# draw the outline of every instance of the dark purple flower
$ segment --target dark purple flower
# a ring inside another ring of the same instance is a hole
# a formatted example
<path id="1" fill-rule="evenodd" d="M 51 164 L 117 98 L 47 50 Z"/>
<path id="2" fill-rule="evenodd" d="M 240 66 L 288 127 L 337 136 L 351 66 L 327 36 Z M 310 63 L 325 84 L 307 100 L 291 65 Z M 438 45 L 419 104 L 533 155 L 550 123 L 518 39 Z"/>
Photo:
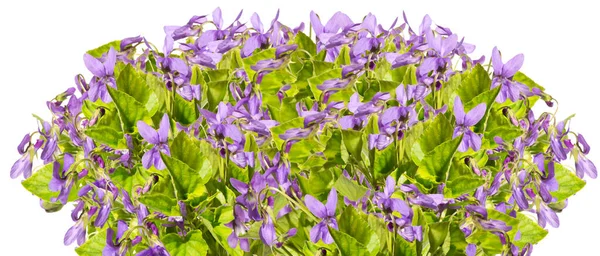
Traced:
<path id="1" fill-rule="evenodd" d="M 458 149 L 460 152 L 464 152 L 471 148 L 476 151 L 481 147 L 481 136 L 474 133 L 470 128 L 479 122 L 485 114 L 486 108 L 486 104 L 482 103 L 478 105 L 465 114 L 464 108 L 461 100 L 459 96 L 456 96 L 454 104 L 454 113 L 456 120 L 456 126 L 454 130 L 453 138 L 459 137 L 462 133 L 463 137 Z"/>
<path id="2" fill-rule="evenodd" d="M 309 210 L 317 217 L 322 220 L 310 230 L 310 238 L 313 243 L 317 243 L 320 239 L 326 244 L 330 244 L 334 242 L 334 241 L 329 231 L 328 226 L 333 228 L 337 230 L 338 226 L 337 222 L 335 218 L 335 214 L 337 205 L 337 193 L 335 188 L 332 188 L 328 196 L 326 205 L 324 205 L 319 201 L 315 198 L 310 195 L 305 195 L 305 203 Z"/>
<path id="3" fill-rule="evenodd" d="M 159 170 L 162 170 L 166 167 L 160 155 L 160 151 L 165 154 L 170 155 L 170 152 L 167 144 L 170 127 L 170 120 L 167 114 L 164 114 L 159 125 L 158 131 L 151 127 L 143 121 L 138 121 L 137 124 L 138 131 L 144 140 L 145 140 L 150 144 L 154 145 L 151 149 L 144 154 L 142 158 L 142 163 L 144 167 L 148 169 L 152 166 Z"/>

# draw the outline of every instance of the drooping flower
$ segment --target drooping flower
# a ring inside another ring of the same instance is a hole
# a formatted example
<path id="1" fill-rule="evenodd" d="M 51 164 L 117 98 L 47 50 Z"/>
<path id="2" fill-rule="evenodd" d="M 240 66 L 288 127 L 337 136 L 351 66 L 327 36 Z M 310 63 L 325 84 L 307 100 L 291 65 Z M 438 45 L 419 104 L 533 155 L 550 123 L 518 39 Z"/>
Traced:
<path id="1" fill-rule="evenodd" d="M 162 170 L 166 167 L 160 155 L 161 152 L 167 155 L 171 155 L 167 144 L 170 127 L 170 120 L 167 114 L 164 114 L 159 125 L 159 129 L 156 130 L 148 125 L 142 121 L 138 121 L 137 126 L 139 132 L 142 137 L 150 144 L 155 145 L 143 155 L 142 160 L 143 167 L 148 169 L 152 166 L 159 170 Z"/>
<path id="2" fill-rule="evenodd" d="M 310 230 L 310 238 L 313 243 L 317 243 L 320 239 L 326 244 L 330 244 L 334 242 L 332 237 L 329 231 L 328 226 L 337 230 L 338 226 L 335 216 L 337 204 L 337 192 L 335 188 L 332 188 L 328 196 L 327 202 L 325 205 L 309 194 L 305 196 L 305 201 L 306 205 L 311 212 L 317 217 L 322 220 Z"/>
<path id="3" fill-rule="evenodd" d="M 64 244 L 68 246 L 69 245 L 76 241 L 77 241 L 78 246 L 84 243 L 86 238 L 86 232 L 85 225 L 83 221 L 84 220 L 78 220 L 75 224 L 75 225 L 70 228 L 69 229 L 66 233 L 64 237 Z"/>
<path id="4" fill-rule="evenodd" d="M 583 178 L 585 173 L 587 175 L 593 179 L 597 178 L 597 169 L 593 162 L 592 162 L 585 156 L 590 152 L 590 147 L 587 143 L 584 137 L 578 133 L 577 140 L 578 149 L 575 154 L 575 161 L 576 173 L 579 178 Z"/>
<path id="5" fill-rule="evenodd" d="M 54 202 L 60 201 L 63 205 L 67 203 L 68 196 L 75 181 L 74 180 L 73 175 L 69 175 L 69 170 L 71 166 L 74 162 L 74 158 L 70 153 L 65 153 L 63 160 L 62 169 L 61 164 L 57 161 L 54 162 L 53 167 L 53 173 L 51 181 L 50 179 L 49 187 L 51 191 L 59 191 L 59 195 L 55 198 L 50 199 Z"/>
<path id="6" fill-rule="evenodd" d="M 117 221 L 117 230 L 116 234 L 112 228 L 108 228 L 107 231 L 106 244 L 102 252 L 103 256 L 120 256 L 125 255 L 126 250 L 120 251 L 121 242 L 120 241 L 124 234 L 128 229 L 128 224 L 122 220 Z"/>
<path id="7" fill-rule="evenodd" d="M 481 136 L 474 133 L 470 128 L 479 122 L 485 114 L 486 104 L 482 103 L 478 105 L 472 109 L 466 114 L 461 100 L 459 96 L 456 96 L 454 104 L 454 113 L 456 121 L 456 126 L 453 135 L 453 139 L 463 134 L 462 140 L 458 148 L 459 152 L 464 152 L 471 148 L 476 151 L 481 147 Z"/>
<path id="8" fill-rule="evenodd" d="M 264 244 L 271 246 L 276 243 L 277 237 L 277 236 L 273 222 L 269 216 L 265 216 L 265 217 L 261 226 L 259 230 L 259 235 Z"/>

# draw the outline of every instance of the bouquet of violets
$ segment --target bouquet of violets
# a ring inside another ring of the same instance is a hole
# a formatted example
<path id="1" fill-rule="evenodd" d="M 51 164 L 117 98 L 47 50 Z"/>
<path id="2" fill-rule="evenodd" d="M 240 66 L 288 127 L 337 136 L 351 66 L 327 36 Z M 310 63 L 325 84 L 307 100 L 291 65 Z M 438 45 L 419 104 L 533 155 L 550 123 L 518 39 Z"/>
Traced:
<path id="1" fill-rule="evenodd" d="M 230 24 L 223 22 L 220 8 L 210 15 L 194 16 L 184 26 L 166 26 L 163 51 L 141 36 L 111 42 L 87 52 L 82 59 L 93 77 L 75 76 L 75 85 L 46 103 L 53 119 L 39 119 L 39 130 L 26 134 L 17 149 L 21 155 L 10 171 L 11 178 L 23 177 L 23 187 L 40 198 L 40 206 L 50 213 L 72 204 L 73 227 L 65 227 L 64 245 L 79 244 L 75 251 L 80 255 L 491 255 L 530 255 L 534 245 L 547 235 L 546 226 L 559 227 L 558 213 L 567 206 L 567 199 L 585 186 L 584 176 L 597 178 L 596 166 L 586 157 L 590 149 L 583 136 L 569 129 L 569 119 L 557 120 L 554 113 L 532 113 L 535 102 L 552 107 L 556 100 L 544 92 L 544 88 L 519 71 L 524 59 L 522 54 L 504 60 L 496 47 L 489 57 L 472 58 L 469 54 L 476 48 L 444 26 L 434 26 L 427 15 L 417 29 L 397 19 L 389 26 L 380 25 L 372 13 L 357 22 L 339 11 L 325 23 L 312 11 L 309 26 L 288 27 L 275 19 L 265 25 L 255 12 L 248 23 L 239 20 L 242 13 Z M 574 159 L 574 170 L 564 163 L 568 159 Z"/>

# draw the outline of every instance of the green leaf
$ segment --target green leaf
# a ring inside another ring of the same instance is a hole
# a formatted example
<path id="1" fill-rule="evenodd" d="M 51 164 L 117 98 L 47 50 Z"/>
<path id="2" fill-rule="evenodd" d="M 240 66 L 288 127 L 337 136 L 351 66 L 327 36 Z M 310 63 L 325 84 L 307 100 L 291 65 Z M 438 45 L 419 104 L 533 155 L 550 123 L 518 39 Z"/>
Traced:
<path id="1" fill-rule="evenodd" d="M 417 171 L 417 177 L 429 182 L 433 183 L 445 181 L 447 173 L 449 169 L 451 161 L 462 139 L 462 136 L 453 139 L 445 142 L 435 148 L 434 150 L 427 154 L 425 156 L 421 162 Z"/>
<path id="2" fill-rule="evenodd" d="M 457 93 L 460 97 L 462 101 L 466 103 L 470 101 L 477 96 L 485 92 L 490 90 L 491 84 L 491 80 L 488 74 L 485 70 L 481 65 L 476 65 L 466 77 L 462 81 L 461 86 L 458 88 Z"/>
<path id="3" fill-rule="evenodd" d="M 329 170 L 322 170 L 320 171 L 311 171 L 308 179 L 302 176 L 297 175 L 300 184 L 299 184 L 301 188 L 305 193 L 310 194 L 316 197 L 325 194 L 329 192 L 333 184 L 334 177 L 333 173 Z"/>
<path id="4" fill-rule="evenodd" d="M 204 184 L 207 182 L 203 180 L 201 175 L 199 171 L 195 171 L 186 164 L 178 159 L 171 157 L 161 153 L 162 160 L 163 160 L 172 178 L 174 184 L 177 191 L 176 195 L 179 200 L 185 200 L 192 197 L 196 195 L 199 195 L 206 190 L 205 189 Z M 207 160 L 205 165 L 210 166 L 210 164 Z"/>
<path id="5" fill-rule="evenodd" d="M 562 201 L 570 197 L 576 193 L 580 190 L 585 186 L 586 182 L 576 176 L 573 172 L 566 168 L 561 164 L 555 163 L 555 177 L 558 184 L 558 190 L 551 192 L 551 195 L 557 199 L 557 201 Z"/>
<path id="6" fill-rule="evenodd" d="M 196 108 L 196 104 L 192 101 L 188 101 L 183 98 L 179 93 L 175 93 L 174 97 L 173 114 L 172 118 L 176 121 L 184 125 L 188 125 L 194 123 L 198 119 L 199 115 L 198 109 Z"/>
<path id="7" fill-rule="evenodd" d="M 208 106 L 208 110 L 212 111 L 216 110 L 219 103 L 222 102 L 225 97 L 227 93 L 228 87 L 228 81 L 212 81 L 207 84 L 207 94 Z"/>
<path id="8" fill-rule="evenodd" d="M 504 141 L 512 141 L 523 134 L 525 132 L 521 129 L 513 126 L 506 126 L 502 127 L 498 127 L 492 130 L 485 131 L 484 138 L 495 144 L 494 139 L 497 135 L 498 136 Z"/>
<path id="9" fill-rule="evenodd" d="M 363 137 L 361 132 L 360 131 L 350 130 L 342 130 L 342 138 L 345 146 L 349 154 L 351 155 L 358 160 L 362 159 L 362 153 L 361 155 L 363 144 Z"/>
<path id="10" fill-rule="evenodd" d="M 539 226 L 539 225 L 530 218 L 525 215 L 521 213 L 517 213 L 518 227 L 517 229 L 520 231 L 521 235 L 520 239 L 513 241 L 517 246 L 522 247 L 526 245 L 527 243 L 536 244 L 540 241 L 547 235 L 548 231 Z"/>
<path id="11" fill-rule="evenodd" d="M 124 137 L 121 126 L 121 122 L 118 116 L 117 110 L 113 109 L 106 109 L 104 114 L 99 120 L 96 124 L 86 129 L 84 133 L 93 139 L 97 142 L 103 143 L 115 149 L 120 148 Z M 111 104 L 111 106 L 115 106 Z"/>
<path id="12" fill-rule="evenodd" d="M 417 144 L 421 137 L 424 131 L 426 122 L 418 122 L 412 127 L 406 131 L 405 136 L 401 141 L 404 145 L 404 152 L 403 154 L 411 158 L 411 160 L 416 159 L 421 159 L 425 156 L 419 144 L 418 150 L 420 152 L 412 152 L 413 148 L 412 145 Z M 415 156 L 413 157 L 413 153 Z"/>
<path id="13" fill-rule="evenodd" d="M 139 168 L 125 168 L 119 165 L 115 170 L 110 176 L 111 180 L 119 187 L 126 190 L 131 196 L 134 187 L 145 184 L 146 180 L 138 169 Z"/>
<path id="14" fill-rule="evenodd" d="M 321 61 L 313 60 L 312 62 L 314 74 L 316 76 L 323 74 L 331 70 L 336 69 L 335 64 L 330 62 Z M 340 77 L 341 75 L 341 69 L 340 71 Z"/>
<path id="15" fill-rule="evenodd" d="M 302 49 L 314 56 L 317 54 L 316 44 L 314 43 L 312 39 L 302 32 L 298 32 L 294 40 L 297 45 L 298 45 L 298 49 Z"/>
<path id="16" fill-rule="evenodd" d="M 412 144 L 411 157 L 417 165 L 422 161 L 426 154 L 427 154 L 434 150 L 436 147 L 449 140 L 452 139 L 453 133 L 453 127 L 447 118 L 443 115 L 437 115 L 435 119 L 428 124 L 426 123 L 422 126 L 426 127 L 423 131 L 419 138 L 418 143 Z M 410 147 L 410 144 L 406 145 Z"/>
<path id="17" fill-rule="evenodd" d="M 350 51 L 350 47 L 346 46 L 348 45 L 343 45 L 340 50 L 339 54 L 335 61 L 335 66 L 338 67 L 351 64 Z"/>
<path id="18" fill-rule="evenodd" d="M 148 100 L 151 92 L 146 84 L 145 74 L 141 74 L 131 65 L 127 64 L 123 70 L 120 73 L 116 80 L 116 85 L 118 90 L 123 92 L 131 96 L 136 99 L 139 103 L 145 104 Z"/>
<path id="19" fill-rule="evenodd" d="M 165 235 L 162 239 L 164 246 L 171 256 L 202 256 L 207 255 L 208 249 L 209 249 L 208 245 L 202 236 L 202 232 L 198 230 L 194 230 L 190 232 L 183 238 L 178 235 L 173 233 Z"/>
<path id="20" fill-rule="evenodd" d="M 479 229 L 477 229 L 465 240 L 469 243 L 477 244 L 477 247 L 482 249 L 486 253 L 483 255 L 496 255 L 502 252 L 503 246 L 498 236 L 490 232 Z"/>
<path id="21" fill-rule="evenodd" d="M 414 242 L 409 242 L 404 239 L 400 237 L 396 239 L 395 244 L 395 256 L 416 256 L 420 255 L 417 252 L 416 243 Z"/>
<path id="22" fill-rule="evenodd" d="M 436 223 L 432 223 L 428 225 L 429 232 L 428 234 L 430 246 L 430 253 L 434 254 L 433 253 L 438 250 L 439 247 L 443 244 L 446 239 L 448 235 L 449 226 L 449 222 L 438 222 Z"/>
<path id="23" fill-rule="evenodd" d="M 519 71 L 517 71 L 517 72 L 513 77 L 513 81 L 519 82 L 526 85 L 530 88 L 538 88 L 542 90 L 543 92 L 545 89 L 545 88 L 538 84 L 526 75 L 523 73 Z"/>
<path id="24" fill-rule="evenodd" d="M 450 234 L 451 246 L 455 247 L 457 251 L 458 250 L 461 251 L 465 250 L 468 244 L 466 241 L 465 235 L 460 228 L 460 227 L 459 223 L 455 222 L 451 222 L 450 225 L 449 230 Z"/>
<path id="25" fill-rule="evenodd" d="M 204 70 L 203 73 L 206 77 L 207 78 L 207 82 L 227 81 L 232 73 L 232 70 L 228 69 L 214 69 L 209 70 Z"/>
<path id="26" fill-rule="evenodd" d="M 293 119 L 298 117 L 298 113 L 295 107 L 295 98 L 284 98 L 281 103 L 275 94 L 271 96 L 273 97 L 265 96 L 264 97 L 263 105 L 265 102 L 273 119 L 281 123 L 286 122 Z"/>
<path id="27" fill-rule="evenodd" d="M 383 177 L 387 177 L 396 167 L 397 163 L 397 148 L 393 145 L 391 145 L 380 151 L 375 149 L 374 163 L 373 168 L 376 179 Z"/>
<path id="28" fill-rule="evenodd" d="M 81 256 L 94 256 L 101 255 L 106 245 L 107 229 L 102 229 L 104 230 L 98 231 L 94 234 L 91 234 L 88 238 L 85 243 L 75 249 L 76 253 Z"/>
<path id="29" fill-rule="evenodd" d="M 219 69 L 228 69 L 233 70 L 242 67 L 243 69 L 244 65 L 243 60 L 241 57 L 241 53 L 239 48 L 235 48 L 228 51 L 228 52 L 224 54 L 221 60 L 217 65 L 218 70 Z"/>
<path id="30" fill-rule="evenodd" d="M 347 256 L 354 255 L 368 255 L 368 251 L 366 247 L 351 236 L 347 234 L 342 232 L 328 227 L 331 234 L 342 256 L 349 255 Z"/>
<path id="31" fill-rule="evenodd" d="M 152 210 L 160 212 L 168 216 L 179 216 L 181 215 L 180 211 L 179 206 L 176 199 L 170 196 L 160 193 L 152 192 L 144 194 L 138 199 L 142 203 Z"/>
<path id="32" fill-rule="evenodd" d="M 449 80 L 442 85 L 441 93 L 442 95 L 442 103 L 447 105 L 449 109 L 453 109 L 453 106 L 456 95 L 456 91 L 460 86 L 462 83 L 462 75 L 457 75 L 450 76 Z"/>
<path id="33" fill-rule="evenodd" d="M 406 71 L 402 80 L 402 83 L 407 85 L 412 84 L 417 84 L 416 69 L 417 68 L 413 65 L 408 65 Z"/>
<path id="34" fill-rule="evenodd" d="M 348 198 L 349 200 L 356 201 L 362 198 L 366 193 L 368 189 L 358 184 L 354 181 L 347 178 L 343 175 L 340 175 L 339 177 L 333 186 L 334 187 L 335 187 L 340 194 Z"/>
<path id="35" fill-rule="evenodd" d="M 124 137 L 121 131 L 116 130 L 111 127 L 101 126 L 91 126 L 83 132 L 91 138 L 96 142 L 99 142 L 109 146 L 112 148 L 121 148 L 119 143 Z"/>
<path id="36" fill-rule="evenodd" d="M 150 116 L 153 116 L 160 110 L 164 112 L 166 111 L 166 106 L 165 102 L 166 100 L 167 90 L 164 81 L 160 78 L 148 72 L 145 77 L 146 85 L 152 92 L 149 96 L 148 100 L 145 104 L 147 110 Z"/>
<path id="37" fill-rule="evenodd" d="M 58 192 L 54 192 L 49 190 L 49 184 L 52 178 L 53 174 L 53 162 L 45 165 L 40 169 L 34 172 L 32 176 L 22 181 L 22 185 L 30 192 L 34 195 L 45 201 L 49 201 L 53 198 L 58 197 Z"/>
<path id="38" fill-rule="evenodd" d="M 368 216 L 360 214 L 353 206 L 348 206 L 341 215 L 339 219 L 339 231 L 343 232 L 350 235 L 352 237 L 357 240 L 360 244 L 364 245 L 371 255 L 375 254 L 379 251 L 380 245 L 380 241 L 378 237 L 369 226 L 368 222 L 364 219 Z"/>
<path id="39" fill-rule="evenodd" d="M 103 54 L 109 51 L 112 46 L 115 50 L 116 51 L 120 51 L 120 40 L 116 40 L 111 42 L 110 42 L 103 45 L 97 48 L 90 50 L 89 50 L 86 52 L 96 58 L 98 58 L 102 57 Z"/>
<path id="40" fill-rule="evenodd" d="M 331 136 L 327 142 L 326 147 L 323 153 L 327 159 L 328 162 L 336 164 L 343 164 L 344 162 L 343 158 L 342 157 L 342 134 L 340 130 L 336 129 L 334 130 L 330 130 L 331 134 Z"/>
<path id="41" fill-rule="evenodd" d="M 285 85 L 294 83 L 296 80 L 296 76 L 285 69 L 279 69 L 264 75 L 262 79 L 259 87 L 261 92 L 265 95 L 274 95 Z"/>
<path id="42" fill-rule="evenodd" d="M 462 195 L 466 193 L 470 193 L 475 191 L 478 187 L 485 183 L 485 180 L 480 177 L 472 175 L 466 176 L 460 176 L 451 181 L 447 182 L 444 188 L 444 196 L 447 198 L 454 198 Z"/>
<path id="43" fill-rule="evenodd" d="M 149 118 L 149 116 L 144 105 L 131 96 L 121 91 L 114 89 L 111 87 L 107 87 L 109 93 L 112 99 L 115 104 L 119 114 L 124 131 L 129 133 L 133 132 L 136 125 L 137 121 L 142 120 L 145 118 Z"/>
<path id="44" fill-rule="evenodd" d="M 304 139 L 306 140 L 301 140 L 291 146 L 289 154 L 289 158 L 290 162 L 295 163 L 304 163 L 308 158 L 308 157 L 312 155 L 312 150 L 314 147 L 314 141 L 310 139 Z"/>

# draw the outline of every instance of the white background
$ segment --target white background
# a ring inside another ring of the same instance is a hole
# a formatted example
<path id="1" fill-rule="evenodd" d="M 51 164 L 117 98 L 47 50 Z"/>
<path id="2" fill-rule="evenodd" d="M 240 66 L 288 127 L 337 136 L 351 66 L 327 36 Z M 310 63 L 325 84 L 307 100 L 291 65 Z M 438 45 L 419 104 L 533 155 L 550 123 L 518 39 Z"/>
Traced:
<path id="1" fill-rule="evenodd" d="M 38 205 L 38 200 L 21 187 L 20 180 L 10 180 L 9 174 L 12 164 L 19 157 L 15 148 L 25 133 L 36 129 L 36 123 L 30 113 L 35 113 L 47 118 L 48 112 L 44 102 L 73 85 L 74 74 L 82 73 L 89 77 L 82 60 L 83 53 L 109 41 L 142 34 L 160 47 L 164 38 L 162 27 L 166 25 L 184 25 L 192 15 L 210 14 L 218 5 L 222 8 L 226 24 L 230 23 L 242 7 L 245 11 L 242 20 L 247 22 L 252 12 L 259 12 L 264 23 L 268 24 L 279 7 L 281 11 L 280 21 L 293 27 L 303 20 L 308 26 L 310 10 L 314 10 L 327 20 L 335 11 L 342 10 L 358 23 L 369 11 L 387 28 L 395 17 L 406 11 L 410 23 L 417 29 L 424 14 L 429 14 L 435 23 L 452 28 L 453 32 L 466 37 L 465 41 L 478 46 L 474 56 L 490 56 L 492 47 L 498 46 L 506 58 L 519 53 L 525 53 L 524 72 L 546 88 L 547 92 L 560 100 L 559 116 L 565 117 L 572 113 L 578 113 L 572 124 L 573 130 L 583 133 L 592 147 L 590 158 L 600 166 L 600 137 L 597 132 L 599 123 L 598 74 L 600 56 L 598 31 L 600 20 L 594 1 L 580 1 L 574 0 L 558 3 L 530 1 L 451 1 L 324 1 L 299 0 L 293 1 L 166 1 L 162 2 L 144 1 L 76 1 L 8 1 L 0 2 L 0 85 L 1 136 L 0 181 L 0 243 L 2 255 L 74 255 L 73 248 L 62 246 L 63 235 L 72 224 L 69 216 L 72 206 L 67 206 L 60 213 L 46 214 Z M 549 235 L 534 249 L 534 255 L 596 255 L 600 237 L 599 207 L 600 183 L 591 179 L 586 187 L 569 201 L 569 207 L 559 215 L 561 224 L 560 229 L 551 229 Z"/>

